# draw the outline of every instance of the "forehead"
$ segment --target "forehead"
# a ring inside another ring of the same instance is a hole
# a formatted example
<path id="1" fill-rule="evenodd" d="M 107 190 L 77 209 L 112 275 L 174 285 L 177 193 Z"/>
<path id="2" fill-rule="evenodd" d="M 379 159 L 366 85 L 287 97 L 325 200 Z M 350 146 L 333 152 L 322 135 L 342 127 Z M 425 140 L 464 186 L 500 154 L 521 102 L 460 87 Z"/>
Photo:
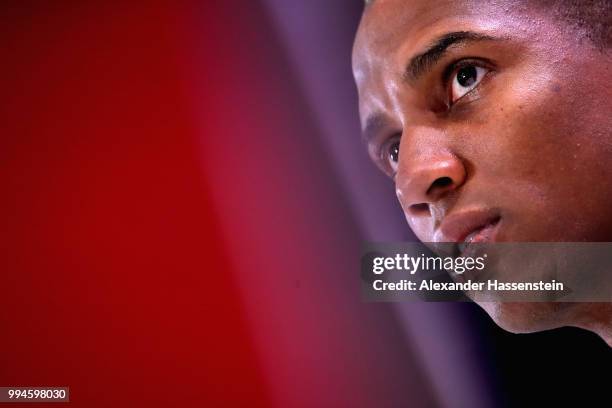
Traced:
<path id="1" fill-rule="evenodd" d="M 390 67 L 395 66 L 394 56 L 404 55 L 423 47 L 435 37 L 450 31 L 477 30 L 483 32 L 494 30 L 517 19 L 508 14 L 509 9 L 506 2 L 466 0 L 374 0 L 365 10 L 357 34 L 353 54 L 353 63 L 357 81 L 373 67 Z M 511 6 L 517 8 L 519 2 L 514 2 Z"/>

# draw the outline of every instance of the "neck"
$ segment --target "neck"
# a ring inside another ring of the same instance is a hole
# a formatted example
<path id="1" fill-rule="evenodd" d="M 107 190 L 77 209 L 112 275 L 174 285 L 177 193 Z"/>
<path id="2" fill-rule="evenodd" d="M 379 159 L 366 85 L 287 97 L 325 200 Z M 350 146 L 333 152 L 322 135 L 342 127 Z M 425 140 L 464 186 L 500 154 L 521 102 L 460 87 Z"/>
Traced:
<path id="1" fill-rule="evenodd" d="M 575 318 L 573 325 L 593 332 L 597 334 L 612 348 L 612 303 L 601 303 L 586 303 L 582 304 Z"/>

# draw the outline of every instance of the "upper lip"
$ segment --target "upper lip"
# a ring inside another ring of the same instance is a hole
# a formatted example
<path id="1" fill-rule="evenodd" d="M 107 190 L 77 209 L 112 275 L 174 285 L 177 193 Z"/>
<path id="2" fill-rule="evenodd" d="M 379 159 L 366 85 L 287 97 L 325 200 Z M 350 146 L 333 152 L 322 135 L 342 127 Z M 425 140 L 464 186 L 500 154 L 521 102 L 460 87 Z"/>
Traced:
<path id="1" fill-rule="evenodd" d="M 451 214 L 445 217 L 439 227 L 434 234 L 434 241 L 438 243 L 441 242 L 448 242 L 461 243 L 471 234 L 489 225 L 497 222 L 500 218 L 499 212 L 492 209 L 471 209 L 461 211 L 455 214 Z"/>

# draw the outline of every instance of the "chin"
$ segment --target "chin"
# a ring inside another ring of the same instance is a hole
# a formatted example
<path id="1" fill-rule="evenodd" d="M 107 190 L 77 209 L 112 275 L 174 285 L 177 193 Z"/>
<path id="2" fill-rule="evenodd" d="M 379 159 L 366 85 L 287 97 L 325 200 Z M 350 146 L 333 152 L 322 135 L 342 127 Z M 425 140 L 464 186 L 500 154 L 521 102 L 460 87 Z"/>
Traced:
<path id="1" fill-rule="evenodd" d="M 531 302 L 478 302 L 479 306 L 482 307 L 498 326 L 507 331 L 513 333 L 529 333 L 553 329 L 564 326 L 561 318 L 562 312 L 563 304 L 559 303 Z"/>

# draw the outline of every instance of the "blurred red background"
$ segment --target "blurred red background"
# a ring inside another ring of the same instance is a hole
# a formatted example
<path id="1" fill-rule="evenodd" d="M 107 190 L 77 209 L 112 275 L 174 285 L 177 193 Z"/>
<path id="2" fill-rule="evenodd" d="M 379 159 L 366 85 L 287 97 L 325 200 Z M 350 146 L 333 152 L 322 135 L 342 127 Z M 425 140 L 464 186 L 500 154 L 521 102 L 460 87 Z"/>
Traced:
<path id="1" fill-rule="evenodd" d="M 188 9 L 160 4 L 143 7 L 133 3 L 113 6 L 90 2 L 16 2 L 2 5 L 3 92 L 1 165 L 4 190 L 3 287 L 0 309 L 2 325 L 0 382 L 4 385 L 70 385 L 73 403 L 82 406 L 157 406 L 202 401 L 267 401 L 267 397 L 236 296 L 227 254 L 202 175 L 198 141 L 198 122 L 189 99 L 190 85 L 185 80 L 185 25 Z"/>

